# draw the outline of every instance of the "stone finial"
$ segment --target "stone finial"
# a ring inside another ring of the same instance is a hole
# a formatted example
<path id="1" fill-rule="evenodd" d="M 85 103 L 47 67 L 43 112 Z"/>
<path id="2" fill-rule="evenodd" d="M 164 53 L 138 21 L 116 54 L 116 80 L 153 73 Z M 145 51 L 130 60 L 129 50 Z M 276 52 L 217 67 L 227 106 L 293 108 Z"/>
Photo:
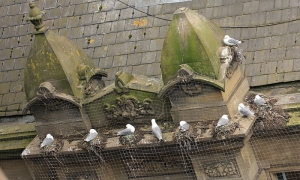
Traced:
<path id="1" fill-rule="evenodd" d="M 34 26 L 34 27 L 36 30 L 41 32 L 42 31 L 45 29 L 45 24 L 43 23 L 43 19 L 42 17 L 44 16 L 45 12 L 41 11 L 40 9 L 35 6 L 34 2 L 30 2 L 29 5 L 29 6 L 31 9 L 29 12 L 29 16 L 26 20 L 31 22 Z"/>

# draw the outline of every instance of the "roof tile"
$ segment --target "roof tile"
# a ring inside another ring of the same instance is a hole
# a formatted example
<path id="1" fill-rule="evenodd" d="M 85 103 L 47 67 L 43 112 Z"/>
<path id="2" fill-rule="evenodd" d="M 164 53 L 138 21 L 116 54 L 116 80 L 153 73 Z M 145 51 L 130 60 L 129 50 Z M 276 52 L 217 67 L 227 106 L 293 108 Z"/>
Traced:
<path id="1" fill-rule="evenodd" d="M 10 71 L 7 71 L 7 76 L 6 81 L 16 81 L 20 78 L 19 77 L 20 70 L 14 70 Z M 13 92 L 12 90 L 11 92 Z"/>
<path id="2" fill-rule="evenodd" d="M 7 15 L 14 15 L 19 14 L 20 8 L 21 5 L 19 4 L 13 4 L 15 5 L 10 5 L 8 9 Z"/>
<path id="3" fill-rule="evenodd" d="M 4 83 L 0 83 L 0 88 L 1 86 L 0 90 L 0 94 L 5 94 L 9 92 L 9 90 L 11 82 L 6 82 Z"/>
<path id="4" fill-rule="evenodd" d="M 8 93 L 3 95 L 3 99 L 1 104 L 4 105 L 10 105 L 14 103 L 15 97 L 15 93 Z"/>
<path id="5" fill-rule="evenodd" d="M 22 81 L 18 80 L 18 81 L 11 82 L 10 88 L 10 92 L 19 92 L 23 90 L 24 85 L 24 81 Z M 18 69 L 17 71 L 19 71 Z"/>

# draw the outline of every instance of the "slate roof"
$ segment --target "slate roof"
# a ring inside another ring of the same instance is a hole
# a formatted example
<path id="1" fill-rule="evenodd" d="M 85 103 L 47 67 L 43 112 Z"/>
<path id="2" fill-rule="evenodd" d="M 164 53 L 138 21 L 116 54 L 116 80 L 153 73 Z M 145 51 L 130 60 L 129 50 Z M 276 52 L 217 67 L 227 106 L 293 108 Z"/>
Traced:
<path id="1" fill-rule="evenodd" d="M 35 1 L 35 5 L 47 13 L 44 17 L 46 25 L 55 32 L 76 41 L 92 58 L 96 66 L 100 67 L 108 72 L 108 76 L 105 80 L 108 85 L 113 82 L 115 74 L 118 70 L 138 74 L 156 77 L 160 76 L 160 57 L 164 39 L 174 12 L 180 7 L 187 7 L 211 19 L 218 25 L 222 27 L 243 27 L 254 26 L 247 28 L 223 28 L 229 36 L 246 41 L 242 44 L 246 58 L 245 73 L 252 87 L 254 86 L 299 80 L 300 76 L 300 34 L 299 30 L 300 2 L 293 0 L 268 0 L 260 1 L 246 0 L 242 1 L 234 0 L 173 0 L 174 4 L 167 0 L 121 0 L 124 4 L 117 0 L 42 0 Z M 35 31 L 32 25 L 25 20 L 30 9 L 27 0 L 0 0 L 0 116 L 9 116 L 21 114 L 22 109 L 26 103 L 24 89 L 24 66 L 34 37 L 31 33 Z"/>

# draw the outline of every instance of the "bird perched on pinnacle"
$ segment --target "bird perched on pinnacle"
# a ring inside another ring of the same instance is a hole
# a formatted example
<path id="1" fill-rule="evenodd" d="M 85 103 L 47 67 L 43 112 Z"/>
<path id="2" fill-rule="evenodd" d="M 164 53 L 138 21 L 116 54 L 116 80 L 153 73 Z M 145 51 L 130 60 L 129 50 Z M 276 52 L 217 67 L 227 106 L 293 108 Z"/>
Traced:
<path id="1" fill-rule="evenodd" d="M 151 120 L 152 124 L 152 132 L 156 138 L 160 141 L 162 140 L 162 133 L 160 128 L 157 124 L 155 120 L 156 119 L 153 119 Z"/>
<path id="2" fill-rule="evenodd" d="M 219 120 L 217 124 L 217 127 L 225 125 L 227 125 L 229 121 L 228 116 L 229 115 L 223 115 Z"/>
<path id="3" fill-rule="evenodd" d="M 227 35 L 226 34 L 223 40 L 224 43 L 229 46 L 233 46 L 236 45 L 241 44 L 241 41 L 237 40 L 232 38 Z"/>
<path id="4" fill-rule="evenodd" d="M 257 94 L 254 99 L 254 103 L 258 106 L 261 106 L 266 104 L 266 103 L 265 99 L 261 97 L 261 96 Z"/>
<path id="5" fill-rule="evenodd" d="M 179 128 L 181 132 L 185 132 L 185 131 L 189 130 L 190 126 L 189 125 L 186 121 L 180 121 L 180 127 Z"/>
<path id="6" fill-rule="evenodd" d="M 131 124 L 127 124 L 126 127 L 127 128 L 123 130 L 118 132 L 117 135 L 122 136 L 130 135 L 130 134 L 134 133 L 135 129 Z"/>
<path id="7" fill-rule="evenodd" d="M 250 116 L 248 115 L 253 116 L 254 116 L 254 113 L 246 106 L 242 103 L 241 102 L 238 106 L 238 111 L 244 116 Z"/>
<path id="8" fill-rule="evenodd" d="M 54 139 L 52 135 L 51 134 L 47 134 L 46 137 L 41 144 L 40 147 L 43 148 L 43 147 L 51 145 L 54 141 Z"/>
<path id="9" fill-rule="evenodd" d="M 94 129 L 90 129 L 88 136 L 83 140 L 87 142 L 88 142 L 96 138 L 98 134 L 96 130 Z"/>

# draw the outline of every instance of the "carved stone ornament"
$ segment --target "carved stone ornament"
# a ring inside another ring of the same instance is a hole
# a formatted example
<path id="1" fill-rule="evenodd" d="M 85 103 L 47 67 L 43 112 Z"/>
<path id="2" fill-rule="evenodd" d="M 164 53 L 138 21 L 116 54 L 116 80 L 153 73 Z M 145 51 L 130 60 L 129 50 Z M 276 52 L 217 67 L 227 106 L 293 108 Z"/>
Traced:
<path id="1" fill-rule="evenodd" d="M 225 162 L 220 162 L 212 164 L 207 165 L 207 164 L 203 166 L 204 170 L 205 173 L 210 177 L 219 177 L 234 176 L 238 175 L 239 177 L 239 174 L 237 166 L 235 160 L 231 160 L 233 161 Z"/>
<path id="2" fill-rule="evenodd" d="M 66 101 L 68 98 L 65 94 L 57 92 L 54 86 L 49 82 L 44 82 L 42 83 L 41 83 L 38 89 L 36 94 L 36 98 L 42 102 L 45 106 L 47 110 L 52 111 L 60 110 L 64 110 L 68 108 L 66 105 L 65 107 Z"/>
<path id="3" fill-rule="evenodd" d="M 197 82 L 193 80 L 193 74 L 194 73 L 190 72 L 182 66 L 182 68 L 178 70 L 177 80 L 180 82 L 179 85 L 183 92 L 189 95 L 193 95 L 200 94 L 202 90 L 202 86 L 200 82 Z"/>
<path id="4" fill-rule="evenodd" d="M 126 87 L 125 87 L 127 84 L 133 77 L 131 74 L 124 72 L 120 71 L 116 73 L 115 88 L 114 90 L 118 93 L 120 94 L 124 93 L 128 93 L 129 91 L 130 90 Z"/>
<path id="5" fill-rule="evenodd" d="M 152 104 L 152 100 L 148 98 L 144 99 L 141 103 L 136 97 L 132 96 L 128 96 L 124 95 L 117 98 L 116 99 L 115 104 L 111 104 L 107 103 L 104 106 L 104 110 L 106 114 L 106 119 L 111 120 L 116 120 L 120 121 L 125 120 L 132 120 L 136 118 L 144 116 L 152 115 L 154 114 L 154 110 Z"/>
<path id="6" fill-rule="evenodd" d="M 156 156 L 161 158 L 150 157 L 152 158 L 150 159 L 136 159 L 132 158 L 130 159 L 126 159 L 124 162 L 125 168 L 129 178 L 144 177 L 156 175 L 157 176 L 158 175 L 184 173 L 187 165 L 188 161 L 183 161 L 180 156 L 178 157 L 166 157 L 164 158 L 160 156 Z"/>
<path id="7" fill-rule="evenodd" d="M 226 77 L 230 79 L 240 63 L 244 60 L 243 51 L 242 49 L 236 46 L 232 46 L 231 49 L 231 53 L 233 58 L 232 59 L 227 68 L 226 75 Z"/>
<path id="8" fill-rule="evenodd" d="M 29 16 L 26 20 L 31 22 L 34 26 L 34 28 L 38 31 L 43 31 L 45 27 L 45 24 L 43 23 L 43 19 L 42 17 L 44 16 L 45 12 L 41 11 L 39 8 L 38 9 L 32 1 L 31 3 L 30 1 L 29 6 L 32 9 L 29 12 Z"/>

